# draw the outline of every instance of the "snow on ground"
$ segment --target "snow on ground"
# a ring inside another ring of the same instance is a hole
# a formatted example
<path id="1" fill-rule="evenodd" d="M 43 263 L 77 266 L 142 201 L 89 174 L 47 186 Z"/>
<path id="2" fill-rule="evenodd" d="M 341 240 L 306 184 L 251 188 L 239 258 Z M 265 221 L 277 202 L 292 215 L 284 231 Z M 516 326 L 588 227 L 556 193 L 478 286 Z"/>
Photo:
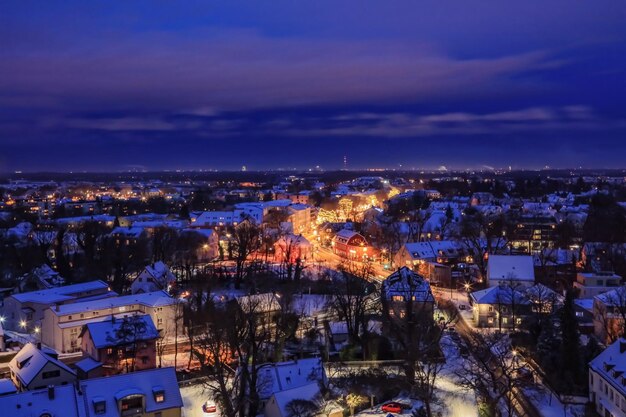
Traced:
<path id="1" fill-rule="evenodd" d="M 444 335 L 441 341 L 441 347 L 446 358 L 446 363 L 440 373 L 436 382 L 438 399 L 440 404 L 433 407 L 434 410 L 441 411 L 443 417 L 478 417 L 477 405 L 474 393 L 461 387 L 459 377 L 455 374 L 462 368 L 461 364 L 465 359 L 460 356 L 458 348 L 455 342 L 451 339 L 449 335 Z"/>
<path id="2" fill-rule="evenodd" d="M 207 392 L 202 384 L 198 384 L 182 387 L 180 390 L 183 401 L 183 417 L 204 417 L 204 413 L 202 411 L 202 406 L 207 400 L 211 399 L 211 395 Z"/>
<path id="3" fill-rule="evenodd" d="M 566 404 L 565 406 L 559 401 L 558 397 L 553 394 L 546 388 L 538 385 L 535 389 L 525 389 L 525 393 L 529 399 L 538 409 L 543 417 L 561 417 L 565 416 L 570 417 L 583 417 L 585 414 L 585 406 L 576 404 Z"/>
<path id="4" fill-rule="evenodd" d="M 395 414 L 382 411 L 382 407 L 384 403 L 378 405 L 373 408 L 366 409 L 356 414 L 355 413 L 355 417 L 385 417 L 391 414 L 393 416 L 399 415 L 410 416 L 412 415 L 412 411 L 420 407 L 422 402 L 415 400 L 413 400 L 405 396 L 399 396 L 387 402 L 393 401 L 408 405 L 410 404 L 410 408 L 405 409 L 399 414 Z"/>

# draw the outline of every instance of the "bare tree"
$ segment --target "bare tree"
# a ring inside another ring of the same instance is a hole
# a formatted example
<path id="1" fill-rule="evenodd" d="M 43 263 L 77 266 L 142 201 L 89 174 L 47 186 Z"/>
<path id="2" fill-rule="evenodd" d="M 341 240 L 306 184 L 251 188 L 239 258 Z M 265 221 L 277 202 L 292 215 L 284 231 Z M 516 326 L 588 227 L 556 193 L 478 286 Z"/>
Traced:
<path id="1" fill-rule="evenodd" d="M 300 399 L 294 399 L 286 404 L 285 409 L 287 413 L 287 417 L 312 417 L 316 415 L 319 410 L 319 406 L 315 401 Z"/>
<path id="2" fill-rule="evenodd" d="M 233 228 L 231 233 L 233 238 L 233 250 L 235 257 L 236 266 L 235 277 L 235 284 L 236 288 L 240 288 L 243 281 L 246 276 L 245 266 L 248 260 L 251 255 L 260 248 L 261 241 L 260 236 L 260 229 L 253 223 L 249 220 L 245 220 Z"/>
<path id="3" fill-rule="evenodd" d="M 508 416 L 513 417 L 517 396 L 522 395 L 521 390 L 532 383 L 531 379 L 518 354 L 512 347 L 508 335 L 501 333 L 490 333 L 481 337 L 475 336 L 471 341 L 471 349 L 473 353 L 468 359 L 462 362 L 463 366 L 457 373 L 462 385 L 467 388 L 472 389 L 488 408 L 488 415 L 496 416 L 499 409 L 504 408 Z"/>

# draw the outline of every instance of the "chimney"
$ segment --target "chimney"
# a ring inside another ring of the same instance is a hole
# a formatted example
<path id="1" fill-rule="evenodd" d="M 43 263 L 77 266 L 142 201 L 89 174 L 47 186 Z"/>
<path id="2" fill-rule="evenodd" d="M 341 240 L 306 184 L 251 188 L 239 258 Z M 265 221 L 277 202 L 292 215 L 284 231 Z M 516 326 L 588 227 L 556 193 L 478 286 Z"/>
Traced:
<path id="1" fill-rule="evenodd" d="M 52 400 L 55 398 L 55 392 L 54 385 L 48 385 L 48 397 L 51 401 Z"/>
<path id="2" fill-rule="evenodd" d="M 41 350 L 41 342 L 37 342 L 37 343 L 36 345 L 38 350 Z"/>
<path id="3" fill-rule="evenodd" d="M 626 352 L 626 339 L 622 338 L 621 338 L 619 342 L 619 345 L 620 353 L 622 353 Z"/>
<path id="4" fill-rule="evenodd" d="M 115 317 L 114 314 L 111 314 L 111 321 L 114 325 L 115 321 Z"/>
<path id="5" fill-rule="evenodd" d="M 56 312 L 59 312 L 59 305 L 57 304 L 55 304 L 55 308 L 54 306 Z"/>

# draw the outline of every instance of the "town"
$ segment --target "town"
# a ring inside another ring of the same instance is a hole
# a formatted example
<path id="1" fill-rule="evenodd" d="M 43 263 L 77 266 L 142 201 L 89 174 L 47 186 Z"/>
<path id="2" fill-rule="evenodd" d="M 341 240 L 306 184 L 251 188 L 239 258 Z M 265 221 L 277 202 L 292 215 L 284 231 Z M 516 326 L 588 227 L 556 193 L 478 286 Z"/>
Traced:
<path id="1" fill-rule="evenodd" d="M 395 171 L 325 171 L 320 168 L 297 172 L 266 171 L 8 175 L 0 185 L 0 408 L 18 416 L 60 416 L 313 417 L 410 415 L 415 416 L 626 416 L 626 286 L 626 174 L 622 171 Z"/>

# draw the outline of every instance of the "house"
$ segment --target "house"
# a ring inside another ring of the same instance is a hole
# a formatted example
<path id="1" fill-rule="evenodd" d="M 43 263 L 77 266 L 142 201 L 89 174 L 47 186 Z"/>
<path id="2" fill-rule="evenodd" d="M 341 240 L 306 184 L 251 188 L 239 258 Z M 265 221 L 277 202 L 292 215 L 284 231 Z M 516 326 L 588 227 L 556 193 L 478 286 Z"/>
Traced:
<path id="1" fill-rule="evenodd" d="M 420 275 L 406 267 L 402 267 L 390 275 L 382 282 L 381 289 L 381 297 L 383 313 L 383 333 L 389 334 L 390 322 L 403 319 L 409 314 L 416 318 L 423 317 L 433 318 L 435 300 L 428 282 Z"/>
<path id="2" fill-rule="evenodd" d="M 350 259 L 363 259 L 369 256 L 368 251 L 371 252 L 371 248 L 368 247 L 368 243 L 364 236 L 352 230 L 343 229 L 336 234 L 332 242 L 333 252 L 342 257 Z"/>
<path id="3" fill-rule="evenodd" d="M 9 363 L 10 377 L 13 382 L 19 391 L 23 391 L 44 388 L 50 385 L 64 385 L 69 383 L 73 383 L 76 379 L 76 373 L 58 359 L 56 352 L 48 349 L 42 349 L 41 344 L 27 343 Z"/>
<path id="4" fill-rule="evenodd" d="M 290 391 L 311 385 L 315 385 L 319 393 L 320 387 L 326 386 L 328 382 L 323 364 L 321 358 L 307 358 L 292 361 L 262 364 L 258 368 L 257 390 L 261 403 L 261 407 L 267 406 L 274 395 Z M 286 395 L 280 395 L 270 406 L 271 412 L 275 414 L 280 407 L 285 405 L 282 401 Z M 299 397 L 290 397 L 293 399 Z"/>
<path id="5" fill-rule="evenodd" d="M 90 301 L 118 295 L 111 291 L 105 282 L 98 280 L 88 282 L 24 293 L 14 294 L 4 299 L 4 304 L 0 310 L 3 319 L 3 325 L 6 330 L 23 330 L 41 325 L 44 315 L 45 310 L 54 305 L 60 305 L 84 301 Z"/>
<path id="6" fill-rule="evenodd" d="M 169 367 L 141 371 L 125 374 L 80 381 L 80 391 L 84 399 L 80 406 L 86 408 L 86 415 L 91 416 L 114 417 L 124 416 L 143 417 L 181 417 L 183 404 L 174 367 Z"/>
<path id="7" fill-rule="evenodd" d="M 156 367 L 156 345 L 159 334 L 149 315 L 135 315 L 116 320 L 115 315 L 108 320 L 86 324 L 80 334 L 82 351 L 96 361 L 101 362 L 104 375 L 112 375 L 125 372 L 130 372 L 138 370 L 151 369 Z"/>
<path id="8" fill-rule="evenodd" d="M 579 298 L 592 298 L 598 295 L 619 287 L 621 284 L 622 277 L 612 272 L 578 272 L 576 278 L 576 280 L 573 285 L 578 290 L 579 294 L 578 293 Z"/>
<path id="9" fill-rule="evenodd" d="M 314 382 L 303 386 L 274 393 L 265 403 L 264 412 L 264 417 L 292 417 L 292 412 L 289 407 L 289 403 L 294 400 L 304 400 L 317 404 L 320 397 L 320 386 Z"/>
<path id="10" fill-rule="evenodd" d="M 135 278 L 131 284 L 131 294 L 152 292 L 161 290 L 169 292 L 169 290 L 176 284 L 176 276 L 171 271 L 167 265 L 160 261 L 159 261 L 145 267 L 143 271 Z"/>
<path id="11" fill-rule="evenodd" d="M 183 327 L 180 323 L 180 304 L 166 293 L 162 291 L 156 291 L 98 300 L 53 306 L 45 311 L 41 329 L 42 342 L 61 352 L 76 352 L 80 350 L 79 336 L 85 324 L 109 319 L 112 314 L 120 319 L 135 314 L 149 314 L 156 327 L 164 338 L 173 338 L 177 333 L 181 334 Z"/>
<path id="12" fill-rule="evenodd" d="M 520 285 L 529 286 L 534 285 L 535 281 L 533 258 L 532 256 L 496 255 L 490 255 L 488 260 L 487 277 L 487 285 L 493 287 L 512 282 Z"/>
<path id="13" fill-rule="evenodd" d="M 626 287 L 622 286 L 593 297 L 593 311 L 594 333 L 599 340 L 604 343 L 610 343 L 623 335 L 624 320 L 626 319 Z"/>
<path id="14" fill-rule="evenodd" d="M 589 400 L 593 405 L 599 416 L 622 417 L 626 417 L 626 339 L 620 337 L 610 345 L 589 363 Z"/>
<path id="15" fill-rule="evenodd" d="M 297 235 L 289 234 L 290 235 L 281 236 L 274 245 L 274 249 L 275 259 L 289 263 L 295 263 L 296 260 L 305 261 L 311 259 L 312 253 L 312 246 L 308 240 L 301 235 Z"/>
<path id="16" fill-rule="evenodd" d="M 0 396 L 0 410 L 10 410 L 11 417 L 85 417 L 89 416 L 108 417 L 130 416 L 137 417 L 181 417 L 183 404 L 176 378 L 175 370 L 170 367 L 108 377 L 85 380 L 76 385 L 72 384 L 56 386 L 52 385 L 42 389 Z"/>

